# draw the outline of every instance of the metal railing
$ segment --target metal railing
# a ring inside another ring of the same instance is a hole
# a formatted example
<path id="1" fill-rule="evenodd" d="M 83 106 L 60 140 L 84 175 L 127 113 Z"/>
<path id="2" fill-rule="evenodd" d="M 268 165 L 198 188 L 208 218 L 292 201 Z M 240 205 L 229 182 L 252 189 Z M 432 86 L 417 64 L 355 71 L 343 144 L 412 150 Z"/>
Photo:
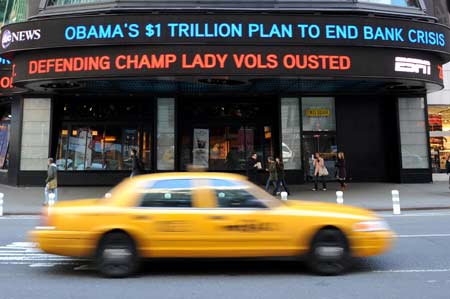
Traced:
<path id="1" fill-rule="evenodd" d="M 164 1 L 154 0 L 99 0 L 47 0 L 46 6 L 49 7 L 73 5 L 93 4 L 104 3 L 138 4 L 141 6 L 150 6 L 155 3 L 162 2 L 169 4 L 175 3 L 179 4 L 202 5 L 215 5 L 213 4 L 222 5 L 227 3 L 234 4 L 239 3 L 244 5 L 251 3 L 254 5 L 259 3 L 284 4 L 300 4 L 302 3 L 306 5 L 313 6 L 319 4 L 324 4 L 328 3 L 332 4 L 341 3 L 357 3 L 357 2 L 401 7 L 416 8 L 421 8 L 420 1 L 418 0 L 261 0 L 257 1 L 253 0 L 243 0 L 239 1 L 233 0 L 219 0 L 215 1 L 207 0 L 168 0 Z"/>
<path id="2" fill-rule="evenodd" d="M 270 11 L 303 11 L 330 12 L 343 12 L 352 10 L 370 13 L 395 14 L 409 16 L 414 15 L 429 18 L 425 13 L 425 6 L 423 0 L 29 0 L 39 2 L 39 9 L 28 18 L 36 18 L 53 15 L 76 14 L 93 14 L 101 12 L 136 11 L 155 10 L 155 11 L 172 10 L 188 10 L 192 11 L 205 10 L 219 11 L 222 10 L 250 10 L 259 11 L 263 10 Z M 11 1 L 24 1 L 22 0 L 8 0 Z"/>

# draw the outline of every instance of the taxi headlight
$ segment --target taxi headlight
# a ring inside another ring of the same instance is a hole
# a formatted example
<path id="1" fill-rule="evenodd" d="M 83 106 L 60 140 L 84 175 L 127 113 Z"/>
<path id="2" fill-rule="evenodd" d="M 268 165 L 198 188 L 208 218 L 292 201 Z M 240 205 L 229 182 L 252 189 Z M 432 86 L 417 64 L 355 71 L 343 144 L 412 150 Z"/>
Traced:
<path id="1" fill-rule="evenodd" d="M 383 231 L 390 230 L 390 228 L 386 221 L 382 220 L 369 220 L 371 221 L 367 221 L 359 222 L 353 225 L 353 230 L 357 232 L 366 232 Z"/>

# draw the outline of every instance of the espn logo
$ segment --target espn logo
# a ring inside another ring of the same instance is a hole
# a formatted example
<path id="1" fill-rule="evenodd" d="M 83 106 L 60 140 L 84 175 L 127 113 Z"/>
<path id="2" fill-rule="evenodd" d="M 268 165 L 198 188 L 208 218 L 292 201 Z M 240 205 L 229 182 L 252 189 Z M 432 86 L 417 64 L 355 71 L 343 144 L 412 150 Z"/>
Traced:
<path id="1" fill-rule="evenodd" d="M 412 58 L 402 57 L 396 57 L 395 60 L 395 71 L 398 72 L 417 73 L 417 74 L 421 73 L 425 75 L 431 75 L 431 65 L 430 61 Z"/>

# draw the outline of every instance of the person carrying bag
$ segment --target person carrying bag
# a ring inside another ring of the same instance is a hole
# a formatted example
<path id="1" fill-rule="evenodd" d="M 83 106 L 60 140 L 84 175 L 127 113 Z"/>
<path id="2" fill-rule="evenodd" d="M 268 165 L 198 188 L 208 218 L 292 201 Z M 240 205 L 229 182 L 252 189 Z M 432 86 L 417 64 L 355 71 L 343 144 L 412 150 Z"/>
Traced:
<path id="1" fill-rule="evenodd" d="M 320 178 L 322 183 L 323 189 L 323 191 L 327 191 L 325 177 L 329 175 L 329 173 L 325 165 L 324 159 L 320 157 L 320 153 L 316 152 L 314 155 L 314 160 L 313 164 L 314 168 L 314 176 L 315 178 L 313 191 L 317 191 L 319 178 Z"/>

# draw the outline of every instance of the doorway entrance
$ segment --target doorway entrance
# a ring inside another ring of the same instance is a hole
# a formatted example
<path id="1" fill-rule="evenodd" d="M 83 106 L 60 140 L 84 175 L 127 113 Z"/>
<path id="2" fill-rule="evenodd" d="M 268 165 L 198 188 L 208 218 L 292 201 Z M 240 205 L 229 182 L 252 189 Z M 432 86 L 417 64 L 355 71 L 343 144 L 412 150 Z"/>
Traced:
<path id="1" fill-rule="evenodd" d="M 278 154 L 279 141 L 277 120 L 277 99 L 230 99 L 226 98 L 220 99 L 181 99 L 179 103 L 181 119 L 179 125 L 179 170 L 186 170 L 190 164 L 203 167 L 210 171 L 245 172 L 247 160 L 252 153 L 256 152 L 260 161 L 264 163 L 269 156 L 274 156 Z"/>
<path id="2" fill-rule="evenodd" d="M 313 181 L 314 177 L 314 166 L 313 168 L 314 153 L 318 152 L 323 159 L 324 159 L 325 165 L 329 173 L 329 178 L 333 178 L 335 173 L 335 162 L 337 158 L 337 153 L 336 134 L 329 132 L 321 132 L 319 133 L 315 133 L 305 134 L 302 136 L 304 153 L 305 177 L 305 181 Z"/>

